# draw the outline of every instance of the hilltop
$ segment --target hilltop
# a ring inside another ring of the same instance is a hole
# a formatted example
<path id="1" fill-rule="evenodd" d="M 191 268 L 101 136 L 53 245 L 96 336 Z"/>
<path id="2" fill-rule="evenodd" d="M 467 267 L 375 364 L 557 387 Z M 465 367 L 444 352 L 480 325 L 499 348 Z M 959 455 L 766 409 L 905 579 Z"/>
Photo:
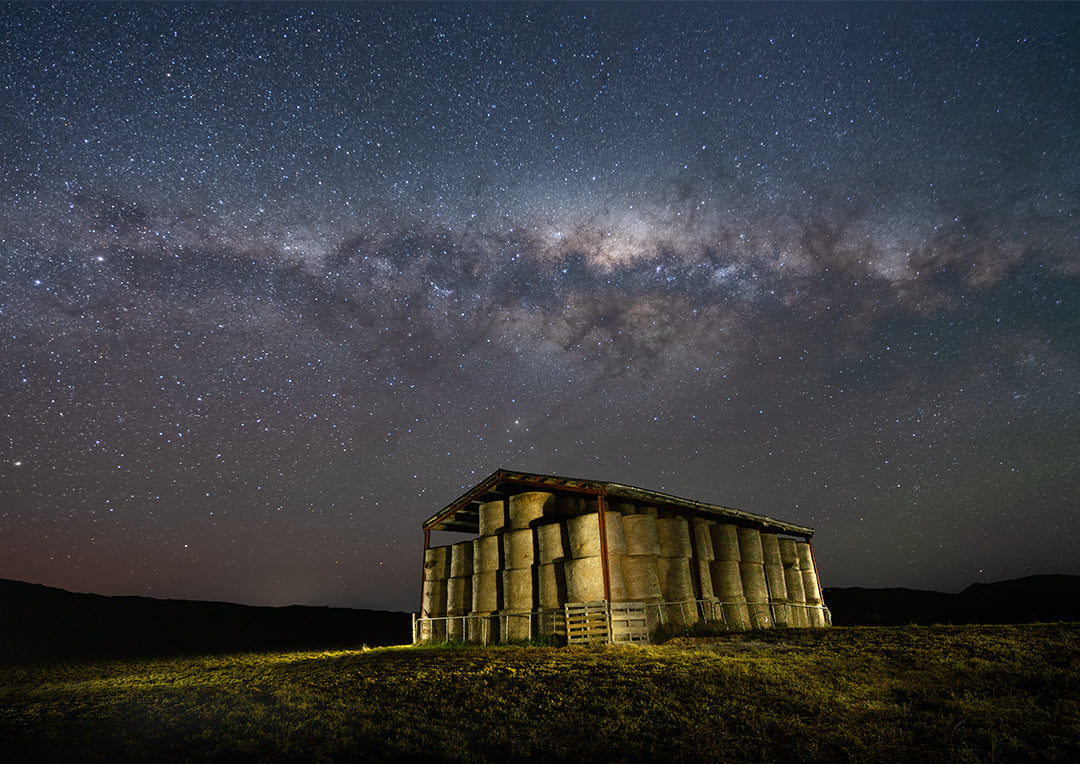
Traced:
<path id="1" fill-rule="evenodd" d="M 36 584 L 0 579 L 0 662 L 34 659 L 158 656 L 245 651 L 325 649 L 404 644 L 411 641 L 411 618 L 409 613 L 310 606 L 260 607 L 218 602 L 159 599 L 135 596 L 110 596 L 76 593 Z"/>

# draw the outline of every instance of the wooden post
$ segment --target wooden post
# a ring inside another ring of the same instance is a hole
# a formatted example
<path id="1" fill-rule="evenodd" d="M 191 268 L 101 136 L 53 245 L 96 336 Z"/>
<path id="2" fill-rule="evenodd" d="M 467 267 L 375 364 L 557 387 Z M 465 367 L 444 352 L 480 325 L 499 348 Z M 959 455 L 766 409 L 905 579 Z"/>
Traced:
<path id="1" fill-rule="evenodd" d="M 609 558 L 607 546 L 605 511 L 606 507 L 605 495 L 605 491 L 600 491 L 597 495 L 598 512 L 599 514 L 598 523 L 600 538 L 600 548 L 602 563 L 602 569 L 604 589 L 604 598 L 606 602 L 610 602 L 611 598 L 609 564 Z"/>

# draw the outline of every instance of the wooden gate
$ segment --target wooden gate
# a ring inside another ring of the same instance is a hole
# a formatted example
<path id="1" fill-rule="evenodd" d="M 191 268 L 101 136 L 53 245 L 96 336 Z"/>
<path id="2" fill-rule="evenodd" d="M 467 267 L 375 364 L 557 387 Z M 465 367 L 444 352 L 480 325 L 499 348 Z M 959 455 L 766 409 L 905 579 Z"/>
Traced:
<path id="1" fill-rule="evenodd" d="M 646 614 L 644 603 L 610 603 L 600 601 L 596 602 L 570 603 L 565 604 L 567 644 L 586 644 L 591 642 L 610 643 L 647 643 L 649 639 Z"/>

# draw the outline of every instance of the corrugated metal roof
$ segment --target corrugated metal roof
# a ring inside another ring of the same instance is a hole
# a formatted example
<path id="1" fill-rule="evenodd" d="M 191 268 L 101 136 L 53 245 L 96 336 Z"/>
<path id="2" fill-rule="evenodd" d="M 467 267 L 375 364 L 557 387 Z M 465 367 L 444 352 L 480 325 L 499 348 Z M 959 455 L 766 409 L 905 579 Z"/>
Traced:
<path id="1" fill-rule="evenodd" d="M 544 475 L 499 469 L 425 521 L 422 527 L 426 530 L 454 531 L 472 533 L 479 533 L 479 503 L 531 490 L 548 490 L 555 492 L 602 495 L 609 499 L 616 498 L 640 504 L 754 526 L 767 530 L 810 538 L 815 533 L 813 529 L 732 508 L 682 498 L 659 492 L 616 483 Z"/>

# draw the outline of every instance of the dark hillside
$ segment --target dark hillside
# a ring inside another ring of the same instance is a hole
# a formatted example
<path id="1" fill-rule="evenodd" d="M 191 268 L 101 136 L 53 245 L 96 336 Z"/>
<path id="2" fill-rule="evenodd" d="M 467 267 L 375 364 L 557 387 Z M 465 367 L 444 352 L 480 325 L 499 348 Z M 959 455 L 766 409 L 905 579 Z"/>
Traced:
<path id="1" fill-rule="evenodd" d="M 986 584 L 974 584 L 955 594 L 900 588 L 871 589 L 858 587 L 825 589 L 824 595 L 835 625 L 871 625 L 890 626 L 914 624 L 991 624 L 1080 621 L 1080 576 L 1058 575 L 1037 575 L 1023 578 Z"/>
<path id="2" fill-rule="evenodd" d="M 411 641 L 409 613 L 306 606 L 258 607 L 225 603 L 72 593 L 51 587 L 0 579 L 0 661 L 9 662 L 43 659 L 161 656 L 220 652 L 342 648 L 402 644 Z"/>

